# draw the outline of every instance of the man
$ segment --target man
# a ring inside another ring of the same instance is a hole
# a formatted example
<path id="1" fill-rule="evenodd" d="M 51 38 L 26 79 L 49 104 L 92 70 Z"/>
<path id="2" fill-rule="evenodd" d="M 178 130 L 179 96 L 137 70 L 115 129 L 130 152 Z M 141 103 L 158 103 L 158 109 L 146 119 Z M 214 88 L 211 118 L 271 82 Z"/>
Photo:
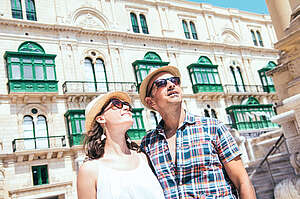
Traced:
<path id="1" fill-rule="evenodd" d="M 212 198 L 232 199 L 236 198 L 236 190 L 241 199 L 250 199 L 256 198 L 254 189 L 240 158 L 241 154 L 233 138 L 224 125 L 215 119 L 207 118 L 194 115 L 185 111 L 182 106 L 182 91 L 180 85 L 180 72 L 176 67 L 170 66 L 165 66 L 149 73 L 140 86 L 140 97 L 142 102 L 147 108 L 158 111 L 163 118 L 155 130 L 147 134 L 143 139 L 141 144 L 141 148 L 148 156 L 154 171 L 160 183 L 164 190 L 164 194 L 167 199 L 195 198 L 199 198 L 214 199 Z"/>

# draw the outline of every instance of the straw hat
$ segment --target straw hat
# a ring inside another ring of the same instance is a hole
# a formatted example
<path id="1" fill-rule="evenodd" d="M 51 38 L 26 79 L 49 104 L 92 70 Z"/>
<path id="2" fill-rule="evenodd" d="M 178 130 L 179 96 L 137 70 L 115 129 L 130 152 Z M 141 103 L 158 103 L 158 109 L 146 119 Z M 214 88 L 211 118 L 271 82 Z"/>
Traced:
<path id="1" fill-rule="evenodd" d="M 131 103 L 131 99 L 127 93 L 118 91 L 116 92 L 111 92 L 101 95 L 100 95 L 91 101 L 87 106 L 85 110 L 85 128 L 86 132 L 87 132 L 92 129 L 93 123 L 96 116 L 101 110 L 102 108 L 110 99 L 115 98 L 119 99 L 126 102 Z"/>
<path id="2" fill-rule="evenodd" d="M 148 89 L 151 89 L 147 86 L 152 87 L 148 85 L 150 81 L 151 81 L 154 76 L 162 72 L 167 72 L 177 77 L 181 77 L 181 75 L 177 67 L 171 66 L 164 66 L 160 68 L 152 68 L 149 73 L 146 77 L 142 82 L 139 89 L 139 94 L 141 101 L 143 105 L 150 109 L 152 109 L 152 107 L 148 106 L 145 100 L 146 94 Z"/>

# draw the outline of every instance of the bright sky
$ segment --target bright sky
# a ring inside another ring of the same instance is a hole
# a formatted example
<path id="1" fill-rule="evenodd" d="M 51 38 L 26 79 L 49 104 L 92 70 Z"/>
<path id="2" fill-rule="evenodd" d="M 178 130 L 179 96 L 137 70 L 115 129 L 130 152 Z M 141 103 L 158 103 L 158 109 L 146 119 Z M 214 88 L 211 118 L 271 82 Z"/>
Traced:
<path id="1" fill-rule="evenodd" d="M 266 0 L 187 0 L 190 1 L 202 3 L 207 3 L 215 6 L 229 8 L 234 8 L 245 11 L 257 13 L 262 14 L 269 14 L 265 1 Z"/>

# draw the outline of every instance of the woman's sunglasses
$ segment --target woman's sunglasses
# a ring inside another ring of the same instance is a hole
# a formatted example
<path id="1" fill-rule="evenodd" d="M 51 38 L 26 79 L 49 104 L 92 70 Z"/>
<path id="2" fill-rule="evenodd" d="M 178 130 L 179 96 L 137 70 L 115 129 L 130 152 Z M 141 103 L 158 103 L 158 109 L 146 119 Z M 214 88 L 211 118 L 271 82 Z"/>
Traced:
<path id="1" fill-rule="evenodd" d="M 150 96 L 152 90 L 154 85 L 156 85 L 157 88 L 165 87 L 167 85 L 167 81 L 169 81 L 176 85 L 180 85 L 180 78 L 178 77 L 169 77 L 171 78 L 161 79 L 155 80 L 151 86 L 149 90 L 147 95 L 145 96 Z"/>
<path id="2" fill-rule="evenodd" d="M 131 105 L 127 102 L 125 102 L 115 98 L 112 98 L 109 103 L 111 102 L 113 104 L 111 105 L 119 109 L 122 109 L 124 105 L 128 106 L 128 109 L 131 113 L 133 110 L 133 109 Z"/>

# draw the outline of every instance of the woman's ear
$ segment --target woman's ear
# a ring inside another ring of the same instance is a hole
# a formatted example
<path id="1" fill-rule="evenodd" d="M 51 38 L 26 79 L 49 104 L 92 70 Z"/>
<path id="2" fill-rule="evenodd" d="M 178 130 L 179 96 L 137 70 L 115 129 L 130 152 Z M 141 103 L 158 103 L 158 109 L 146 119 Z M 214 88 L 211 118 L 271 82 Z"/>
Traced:
<path id="1" fill-rule="evenodd" d="M 102 115 L 98 116 L 94 119 L 100 124 L 104 124 L 106 122 L 104 116 Z"/>
<path id="2" fill-rule="evenodd" d="M 152 107 L 156 104 L 155 103 L 151 98 L 152 97 L 147 97 L 146 96 L 145 101 L 148 105 L 148 106 Z"/>

